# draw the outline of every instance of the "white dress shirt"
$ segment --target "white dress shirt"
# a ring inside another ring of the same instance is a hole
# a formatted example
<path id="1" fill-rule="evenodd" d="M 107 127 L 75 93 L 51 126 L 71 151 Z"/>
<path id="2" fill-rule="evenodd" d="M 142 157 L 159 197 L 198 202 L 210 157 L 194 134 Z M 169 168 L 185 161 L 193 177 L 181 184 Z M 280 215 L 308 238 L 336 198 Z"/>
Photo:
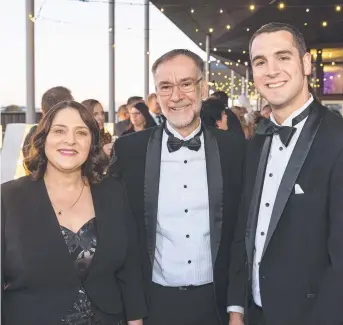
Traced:
<path id="1" fill-rule="evenodd" d="M 252 286 L 253 298 L 257 306 L 263 307 L 262 306 L 260 291 L 259 267 L 271 218 L 274 205 L 281 181 L 293 151 L 307 118 L 307 117 L 293 127 L 297 129 L 290 142 L 287 148 L 283 145 L 278 134 L 274 134 L 272 141 L 266 169 L 265 178 L 261 198 L 255 240 L 255 248 L 253 265 Z M 312 103 L 313 99 L 312 94 L 310 98 L 304 106 L 292 113 L 281 126 L 292 126 L 292 119 L 300 114 Z M 271 121 L 278 125 L 273 116 L 271 113 Z"/>
<path id="2" fill-rule="evenodd" d="M 200 136 L 201 144 L 199 151 L 193 151 L 185 147 L 171 153 L 168 151 L 167 144 L 168 136 L 164 131 L 162 142 L 157 221 L 156 245 L 153 269 L 153 282 L 166 286 L 176 286 L 203 285 L 213 282 L 213 273 L 211 255 L 208 188 L 204 141 L 203 135 Z M 201 129 L 201 125 L 185 139 L 170 126 L 167 121 L 166 125 L 172 134 L 180 139 L 188 140 L 195 136 Z"/>
<path id="3" fill-rule="evenodd" d="M 149 111 L 150 114 L 156 123 L 158 125 L 162 124 L 163 120 L 161 115 L 158 115 L 154 113 L 151 111 Z"/>

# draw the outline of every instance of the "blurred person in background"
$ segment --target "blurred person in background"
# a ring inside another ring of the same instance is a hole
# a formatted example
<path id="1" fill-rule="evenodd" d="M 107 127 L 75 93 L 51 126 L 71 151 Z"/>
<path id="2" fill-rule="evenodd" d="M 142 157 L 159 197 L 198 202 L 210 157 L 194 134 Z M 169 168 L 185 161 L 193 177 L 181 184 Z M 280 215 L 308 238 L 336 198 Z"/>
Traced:
<path id="1" fill-rule="evenodd" d="M 100 131 L 100 145 L 103 149 L 107 156 L 109 157 L 112 149 L 113 144 L 112 140 L 112 136 L 110 133 L 106 132 L 104 127 L 105 119 L 105 113 L 103 107 L 100 103 L 100 102 L 94 99 L 86 99 L 88 100 L 84 100 L 81 104 L 83 104 L 98 123 Z"/>
<path id="2" fill-rule="evenodd" d="M 226 110 L 224 103 L 220 100 L 215 98 L 208 98 L 207 100 L 203 101 L 203 103 L 201 113 L 201 119 L 204 124 L 209 127 L 214 127 L 223 130 L 227 131 L 228 129 Z"/>
<path id="3" fill-rule="evenodd" d="M 250 118 L 249 114 L 246 108 L 244 107 L 238 106 L 234 106 L 232 109 L 232 111 L 237 117 L 238 118 L 244 133 L 245 139 L 250 139 L 253 134 L 254 130 L 254 127 L 251 122 L 252 122 Z"/>
<path id="4" fill-rule="evenodd" d="M 211 96 L 212 98 L 216 98 L 220 100 L 225 105 L 226 109 L 227 120 L 228 132 L 232 132 L 243 139 L 245 138 L 241 125 L 237 117 L 228 107 L 228 95 L 223 91 L 215 91 Z"/>
<path id="5" fill-rule="evenodd" d="M 268 104 L 264 106 L 261 111 L 261 115 L 265 118 L 270 119 L 270 117 L 272 110 L 271 106 Z"/>
<path id="6" fill-rule="evenodd" d="M 41 102 L 42 118 L 46 115 L 51 108 L 60 102 L 65 101 L 69 101 L 74 99 L 72 95 L 70 90 L 65 87 L 61 86 L 57 86 L 50 89 L 45 92 L 42 97 Z M 26 137 L 24 141 L 22 150 L 24 159 L 26 158 L 30 149 L 31 144 L 30 143 L 34 133 L 37 129 L 37 125 L 34 125 L 30 130 Z"/>
<path id="7" fill-rule="evenodd" d="M 138 102 L 130 108 L 129 112 L 130 116 L 130 126 L 128 130 L 122 133 L 122 135 L 125 135 L 143 130 L 151 127 L 156 126 L 156 125 L 151 115 L 150 115 L 148 106 L 144 103 L 142 102 Z"/>
<path id="8" fill-rule="evenodd" d="M 139 96 L 131 96 L 133 97 L 129 97 L 126 104 L 127 113 L 123 114 L 122 117 L 126 116 L 126 119 L 124 119 L 124 118 L 117 123 L 115 124 L 114 128 L 115 134 L 116 136 L 120 136 L 131 127 L 129 112 L 130 108 L 135 104 L 139 102 L 144 102 L 143 98 Z"/>
<path id="9" fill-rule="evenodd" d="M 3 325 L 46 325 L 50 324 L 73 325 L 142 325 L 142 318 L 147 316 L 142 280 L 136 223 L 130 211 L 124 189 L 120 181 L 112 177 L 104 177 L 104 171 L 107 166 L 108 160 L 99 144 L 99 127 L 91 114 L 83 105 L 73 101 L 65 101 L 54 106 L 42 119 L 34 135 L 29 157 L 24 160 L 30 175 L 1 185 L 1 206 L 2 228 L 1 244 L 2 254 L 2 273 L 1 284 Z"/>
<path id="10" fill-rule="evenodd" d="M 147 102 L 149 109 L 150 114 L 152 117 L 154 121 L 155 125 L 159 125 L 163 123 L 165 120 L 165 118 L 162 113 L 161 108 L 159 104 L 157 99 L 157 95 L 154 93 L 153 93 L 148 96 Z"/>

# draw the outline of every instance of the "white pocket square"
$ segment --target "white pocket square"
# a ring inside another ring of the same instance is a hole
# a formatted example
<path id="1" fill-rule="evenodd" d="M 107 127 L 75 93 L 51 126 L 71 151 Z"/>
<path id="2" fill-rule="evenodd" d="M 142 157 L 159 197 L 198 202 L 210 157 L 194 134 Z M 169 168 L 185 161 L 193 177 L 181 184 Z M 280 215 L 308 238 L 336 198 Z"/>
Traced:
<path id="1" fill-rule="evenodd" d="M 295 189 L 295 194 L 304 194 L 304 192 L 300 186 L 299 184 L 295 184 L 294 191 Z"/>

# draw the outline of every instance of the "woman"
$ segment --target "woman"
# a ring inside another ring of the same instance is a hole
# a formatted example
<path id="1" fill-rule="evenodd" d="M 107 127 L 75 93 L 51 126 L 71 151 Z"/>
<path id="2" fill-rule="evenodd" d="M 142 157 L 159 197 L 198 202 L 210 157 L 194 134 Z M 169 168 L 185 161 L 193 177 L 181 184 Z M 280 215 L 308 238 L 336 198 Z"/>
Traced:
<path id="1" fill-rule="evenodd" d="M 113 177 L 104 178 L 104 169 L 107 164 L 107 158 L 99 145 L 99 126 L 83 105 L 73 101 L 59 103 L 53 107 L 41 121 L 33 138 L 29 155 L 25 160 L 26 167 L 31 175 L 2 184 L 2 267 L 3 325 L 124 325 L 142 325 L 142 318 L 146 316 L 145 298 L 142 287 L 141 265 L 138 251 L 136 225 L 130 212 L 124 191 L 120 182 Z"/>
<path id="2" fill-rule="evenodd" d="M 100 102 L 94 99 L 88 99 L 84 101 L 80 104 L 83 104 L 93 116 L 97 122 L 99 126 L 100 130 L 100 142 L 103 149 L 107 156 L 109 157 L 113 145 L 112 141 L 112 137 L 110 133 L 106 132 L 104 128 L 105 116 L 104 110 Z"/>
<path id="3" fill-rule="evenodd" d="M 241 124 L 245 137 L 247 140 L 251 138 L 253 136 L 254 130 L 254 125 L 250 122 L 249 117 L 249 115 L 247 109 L 244 107 L 237 106 L 233 106 L 232 111 L 235 113 L 239 120 Z"/>
<path id="4" fill-rule="evenodd" d="M 209 98 L 203 102 L 201 113 L 201 119 L 204 124 L 209 127 L 213 127 L 226 131 L 228 130 L 227 116 L 225 111 L 226 111 L 224 103 L 220 100 L 216 98 Z"/>
<path id="5" fill-rule="evenodd" d="M 143 130 L 152 127 L 156 125 L 151 115 L 150 115 L 148 106 L 145 103 L 139 102 L 129 109 L 130 119 L 131 126 L 130 126 L 128 130 L 122 133 L 122 135 L 125 135 Z"/>

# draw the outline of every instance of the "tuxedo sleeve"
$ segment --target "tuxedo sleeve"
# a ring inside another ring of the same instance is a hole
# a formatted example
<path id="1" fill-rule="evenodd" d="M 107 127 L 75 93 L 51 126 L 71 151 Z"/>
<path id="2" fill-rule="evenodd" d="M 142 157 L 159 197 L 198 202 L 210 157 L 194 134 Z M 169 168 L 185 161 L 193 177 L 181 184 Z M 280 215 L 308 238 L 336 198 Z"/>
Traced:
<path id="1" fill-rule="evenodd" d="M 246 286 L 248 278 L 247 262 L 245 246 L 245 239 L 248 210 L 248 202 L 245 187 L 245 170 L 243 167 L 242 178 L 243 188 L 242 188 L 240 204 L 238 215 L 238 219 L 236 224 L 235 235 L 231 248 L 230 257 L 231 255 L 229 274 L 229 282 L 227 302 L 228 312 L 237 312 L 244 313 L 246 290 Z"/>
<path id="2" fill-rule="evenodd" d="M 342 306 L 343 296 L 343 149 L 342 149 L 335 163 L 331 173 L 329 188 L 329 198 L 328 232 L 329 236 L 327 245 L 330 264 L 322 281 L 316 300 L 316 304 L 306 325 L 336 325 L 343 324 L 343 310 Z"/>
<path id="3" fill-rule="evenodd" d="M 138 229 L 137 224 L 129 206 L 128 200 L 123 186 L 122 191 L 122 201 L 124 205 L 126 228 L 128 243 L 128 247 L 124 267 L 117 273 L 118 283 L 120 287 L 126 316 L 127 320 L 136 320 L 145 318 L 147 315 L 147 311 L 145 291 L 143 280 L 143 274 L 141 266 L 141 257 L 138 238 Z"/>

